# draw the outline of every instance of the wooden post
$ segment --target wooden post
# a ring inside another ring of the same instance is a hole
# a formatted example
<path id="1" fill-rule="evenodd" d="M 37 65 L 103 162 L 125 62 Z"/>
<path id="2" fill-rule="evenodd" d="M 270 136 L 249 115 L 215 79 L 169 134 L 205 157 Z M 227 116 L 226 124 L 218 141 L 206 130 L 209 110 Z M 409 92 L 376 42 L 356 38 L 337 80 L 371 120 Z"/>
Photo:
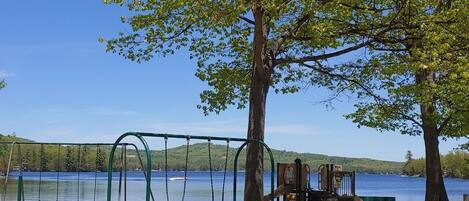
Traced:
<path id="1" fill-rule="evenodd" d="M 464 194 L 463 201 L 469 201 L 469 194 Z"/>

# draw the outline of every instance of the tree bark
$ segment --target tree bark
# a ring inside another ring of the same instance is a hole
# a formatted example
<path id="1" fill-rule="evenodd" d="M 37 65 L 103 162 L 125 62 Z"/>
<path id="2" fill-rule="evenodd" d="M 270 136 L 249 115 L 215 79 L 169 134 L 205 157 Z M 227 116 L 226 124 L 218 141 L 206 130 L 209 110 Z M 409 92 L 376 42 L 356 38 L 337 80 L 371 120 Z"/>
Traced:
<path id="1" fill-rule="evenodd" d="M 264 20 L 264 11 L 259 0 L 253 2 L 252 12 L 253 11 L 255 26 L 254 30 L 253 51 L 253 68 L 251 77 L 251 81 L 249 103 L 249 117 L 247 139 L 264 140 L 265 116 L 266 98 L 268 93 L 271 71 L 266 60 L 266 26 Z M 245 187 L 244 196 L 245 201 L 263 201 L 263 148 L 260 144 L 252 143 L 247 146 L 246 161 Z"/>
<path id="2" fill-rule="evenodd" d="M 448 201 L 448 197 L 446 191 L 444 183 L 440 157 L 438 143 L 439 145 L 438 139 L 438 135 L 436 127 L 432 127 L 424 129 L 424 138 L 426 150 L 426 188 L 425 201 Z"/>
<path id="3" fill-rule="evenodd" d="M 422 122 L 422 127 L 424 136 L 426 159 L 426 188 L 425 201 L 448 201 L 448 197 L 446 191 L 443 178 L 443 172 L 441 167 L 441 163 L 439 151 L 439 134 L 437 123 L 433 117 L 436 111 L 436 107 L 432 96 L 428 89 L 429 85 L 434 82 L 435 74 L 433 71 L 423 68 L 417 76 L 417 83 L 420 84 L 421 88 L 420 94 L 422 99 L 420 106 Z"/>

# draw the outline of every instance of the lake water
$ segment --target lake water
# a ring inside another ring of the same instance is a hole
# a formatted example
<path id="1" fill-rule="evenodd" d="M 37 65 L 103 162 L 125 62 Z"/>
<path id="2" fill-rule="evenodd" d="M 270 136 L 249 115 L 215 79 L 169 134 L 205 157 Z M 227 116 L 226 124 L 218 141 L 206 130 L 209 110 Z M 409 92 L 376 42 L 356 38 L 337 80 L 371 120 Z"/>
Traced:
<path id="1" fill-rule="evenodd" d="M 59 173 L 58 192 L 57 189 L 57 174 L 54 172 L 42 173 L 41 191 L 39 200 L 39 173 L 25 172 L 24 177 L 25 200 L 32 200 L 50 201 L 55 200 L 82 200 L 80 201 L 106 200 L 107 178 L 107 173 L 98 173 L 96 180 L 96 192 L 95 189 L 95 173 L 80 173 L 80 182 L 77 181 L 78 173 L 63 172 Z M 424 200 L 425 185 L 425 178 L 416 178 L 402 177 L 398 175 L 357 174 L 356 181 L 357 194 L 365 196 L 391 196 L 396 197 L 398 201 L 420 201 Z M 189 172 L 187 182 L 186 201 L 206 201 L 211 200 L 211 192 L 210 177 L 208 172 Z M 138 172 L 129 172 L 127 186 L 127 201 L 140 201 L 145 199 L 145 183 L 142 173 Z M 450 201 L 461 201 L 464 193 L 469 194 L 469 180 L 455 179 L 447 178 L 445 182 Z M 166 201 L 165 186 L 165 179 L 164 172 L 154 172 L 152 176 L 152 189 L 157 201 Z M 183 192 L 183 181 L 179 180 L 169 181 L 169 196 L 170 200 L 181 200 Z M 223 172 L 213 172 L 213 181 L 215 200 L 221 200 L 221 192 L 223 184 Z M 8 185 L 5 201 L 12 201 L 16 200 L 16 179 L 17 174 L 13 173 Z M 227 174 L 225 193 L 225 200 L 232 200 L 233 177 L 232 173 Z M 238 200 L 242 200 L 243 183 L 244 174 L 240 171 L 238 181 Z M 113 185 L 113 200 L 118 200 L 118 173 L 115 173 Z M 182 177 L 184 172 L 169 172 L 168 177 Z M 317 174 L 312 174 L 312 184 L 314 188 L 317 184 Z M 0 200 L 3 200 L 3 177 L 0 192 Z M 265 181 L 270 181 L 270 175 L 266 174 Z M 266 184 L 266 192 L 269 191 L 270 184 Z"/>

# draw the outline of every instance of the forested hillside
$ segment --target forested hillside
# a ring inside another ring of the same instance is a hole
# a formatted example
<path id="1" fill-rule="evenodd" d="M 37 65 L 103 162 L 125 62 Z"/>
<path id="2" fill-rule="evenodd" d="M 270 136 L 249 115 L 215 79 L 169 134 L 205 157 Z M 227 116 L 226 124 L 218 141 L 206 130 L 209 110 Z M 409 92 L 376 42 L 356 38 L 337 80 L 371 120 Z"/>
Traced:
<path id="1" fill-rule="evenodd" d="M 449 153 L 445 155 L 441 155 L 442 167 L 445 176 L 450 177 L 464 178 L 469 179 L 469 152 L 461 150 L 457 150 Z M 404 174 L 411 176 L 425 176 L 425 158 L 416 159 L 408 158 L 408 160 L 405 164 L 403 171 Z"/>
<path id="2" fill-rule="evenodd" d="M 13 167 L 18 168 L 22 159 L 23 169 L 27 171 L 54 171 L 58 170 L 63 171 L 95 171 L 96 168 L 100 171 L 106 171 L 107 168 L 110 146 L 93 146 L 62 146 L 52 145 L 44 145 L 42 155 L 40 145 L 21 145 L 21 156 L 18 156 L 18 145 L 13 150 Z M 279 162 L 285 163 L 292 162 L 297 158 L 301 158 L 304 163 L 308 164 L 315 170 L 320 164 L 331 163 L 343 165 L 345 170 L 351 170 L 359 172 L 378 173 L 401 173 L 404 163 L 375 160 L 363 158 L 349 158 L 307 153 L 299 153 L 288 151 L 272 150 L 276 163 Z M 189 151 L 188 170 L 209 170 L 208 143 L 198 143 L 189 146 Z M 168 169 L 173 170 L 183 170 L 185 166 L 186 145 L 168 149 Z M 223 170 L 225 162 L 226 146 L 222 145 L 211 144 L 211 150 L 212 168 L 215 170 Z M 164 150 L 154 150 L 152 153 L 152 163 L 153 169 L 165 169 L 165 163 Z M 131 169 L 137 169 L 141 168 L 138 158 L 135 151 L 128 147 L 127 156 L 127 167 Z M 5 170 L 11 146 L 3 143 L 0 147 L 0 157 L 2 162 L 2 166 L 0 170 Z M 232 170 L 234 157 L 237 148 L 230 147 L 228 151 L 228 169 Z M 122 149 L 118 149 L 116 153 L 114 166 L 116 170 L 120 168 L 121 160 L 120 160 Z M 238 165 L 239 169 L 243 169 L 245 156 L 244 150 L 240 155 Z M 17 138 L 10 136 L 0 136 L 0 141 L 12 141 Z M 269 157 L 265 153 L 265 168 L 270 169 Z M 139 151 L 144 161 L 143 151 Z M 19 140 L 26 141 L 24 138 Z"/>

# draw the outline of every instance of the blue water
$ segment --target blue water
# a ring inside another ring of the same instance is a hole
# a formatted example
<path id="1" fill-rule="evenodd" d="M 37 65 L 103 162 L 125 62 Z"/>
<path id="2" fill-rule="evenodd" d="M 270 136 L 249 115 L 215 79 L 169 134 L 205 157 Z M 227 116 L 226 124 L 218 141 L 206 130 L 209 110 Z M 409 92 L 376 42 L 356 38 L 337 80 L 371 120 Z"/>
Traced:
<path id="1" fill-rule="evenodd" d="M 60 172 L 57 184 L 57 173 L 53 172 L 49 172 L 41 174 L 41 181 L 40 200 L 44 201 L 51 200 L 80 200 L 84 201 L 101 200 L 106 200 L 107 178 L 107 173 L 98 173 L 96 180 L 96 191 L 95 188 L 95 173 L 79 173 L 80 181 L 77 181 L 78 177 L 78 173 L 70 173 Z M 425 187 L 425 179 L 404 177 L 396 175 L 357 174 L 356 181 L 357 194 L 364 196 L 389 196 L 396 197 L 398 201 L 420 201 L 424 200 Z M 211 200 L 211 189 L 210 174 L 207 172 L 189 172 L 185 197 L 189 201 L 204 201 Z M 145 196 L 145 182 L 142 172 L 129 172 L 126 186 L 127 190 L 127 201 L 137 201 L 144 200 Z M 469 180 L 446 178 L 445 182 L 450 201 L 462 201 L 463 194 L 469 194 Z M 24 172 L 24 180 L 25 196 L 26 200 L 39 200 L 39 173 Z M 165 176 L 164 172 L 154 172 L 152 176 L 152 189 L 157 201 L 166 200 Z M 171 200 L 181 200 L 183 192 L 184 181 L 179 180 L 168 181 L 168 193 Z M 214 172 L 212 176 L 215 200 L 221 200 L 223 183 L 223 172 Z M 16 200 L 16 181 L 17 173 L 13 173 L 9 181 L 5 201 Z M 225 200 L 232 200 L 233 188 L 233 174 L 228 172 L 225 185 Z M 238 200 L 242 200 L 244 175 L 241 171 L 238 176 L 237 194 Z M 119 200 L 118 191 L 119 181 L 118 183 L 119 174 L 114 172 L 113 179 L 113 200 Z M 266 172 L 265 179 L 265 192 L 270 191 L 270 175 Z M 168 177 L 182 177 L 185 172 L 168 172 Z M 317 186 L 317 174 L 313 174 L 311 178 L 313 188 Z M 3 200 L 3 177 L 0 192 L 0 200 Z M 122 184 L 122 189 L 121 200 L 123 200 L 123 194 L 124 184 Z"/>

